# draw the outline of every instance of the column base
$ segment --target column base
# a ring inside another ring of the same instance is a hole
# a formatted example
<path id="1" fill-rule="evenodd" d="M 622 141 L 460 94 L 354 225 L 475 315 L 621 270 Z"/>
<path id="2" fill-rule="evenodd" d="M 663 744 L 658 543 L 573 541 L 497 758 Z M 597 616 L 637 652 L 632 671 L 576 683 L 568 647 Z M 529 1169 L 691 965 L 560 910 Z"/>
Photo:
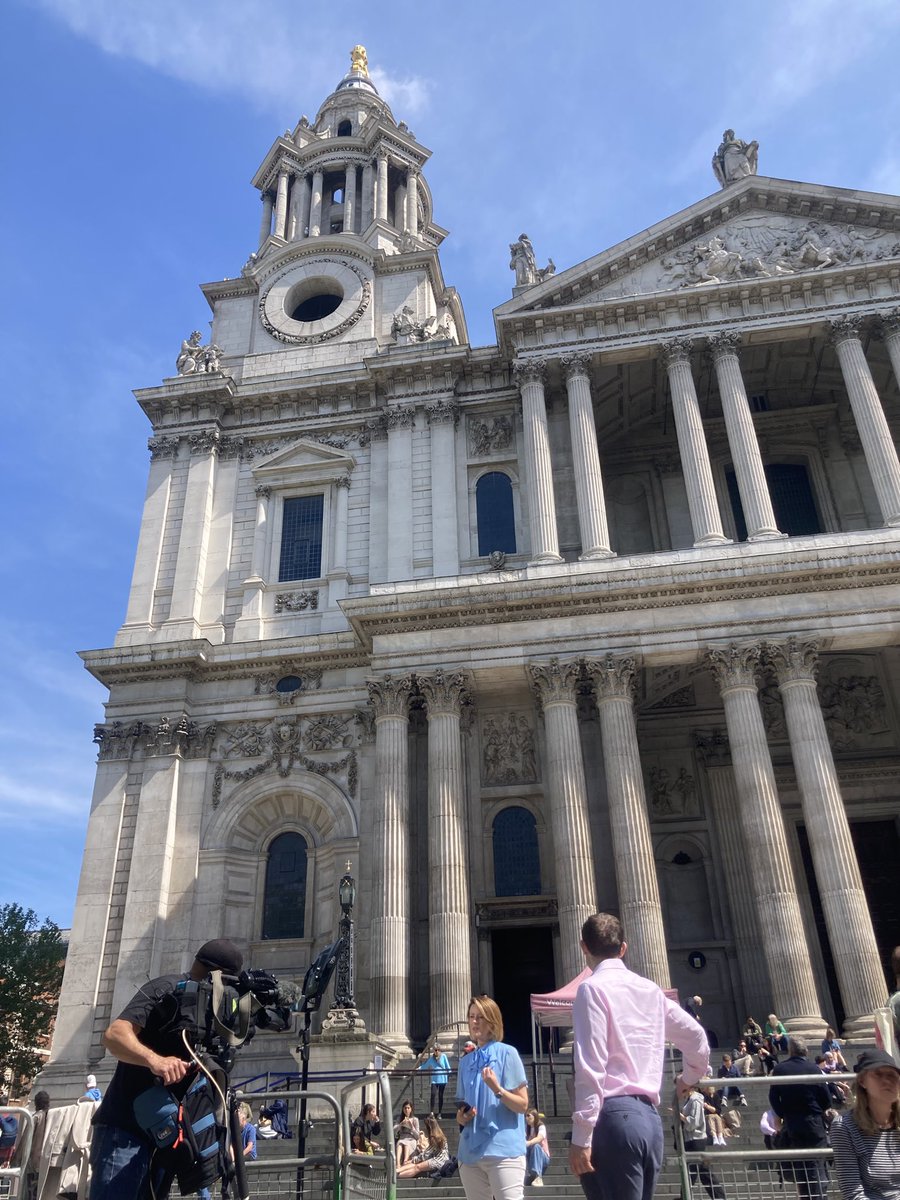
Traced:
<path id="1" fill-rule="evenodd" d="M 764 541 L 784 540 L 789 536 L 777 530 L 770 531 L 764 530 L 747 536 L 747 542 L 754 543 Z"/>
<path id="2" fill-rule="evenodd" d="M 885 528 L 900 528 L 900 514 L 887 518 L 885 522 Z"/>
<path id="3" fill-rule="evenodd" d="M 550 565 L 560 563 L 564 561 L 561 555 L 552 553 L 546 553 L 537 556 L 529 561 L 527 565 L 532 566 Z"/>
<path id="4" fill-rule="evenodd" d="M 797 1034 L 814 1043 L 821 1040 L 827 1027 L 827 1022 L 820 1016 L 812 1014 L 803 1014 L 789 1018 L 783 1018 L 783 1022 L 789 1034 Z M 811 1046 L 811 1050 L 815 1047 Z"/>
<path id="5" fill-rule="evenodd" d="M 875 1043 L 875 1031 L 873 1013 L 866 1013 L 861 1015 L 845 1018 L 842 1031 L 843 1040 L 857 1044 L 871 1045 Z"/>
<path id="6" fill-rule="evenodd" d="M 700 548 L 711 545 L 721 545 L 734 544 L 733 540 L 723 535 L 716 534 L 712 534 L 693 542 L 694 548 Z"/>
<path id="7" fill-rule="evenodd" d="M 599 560 L 612 558 L 617 556 L 615 552 L 608 548 L 602 547 L 593 548 L 579 555 L 579 561 Z"/>

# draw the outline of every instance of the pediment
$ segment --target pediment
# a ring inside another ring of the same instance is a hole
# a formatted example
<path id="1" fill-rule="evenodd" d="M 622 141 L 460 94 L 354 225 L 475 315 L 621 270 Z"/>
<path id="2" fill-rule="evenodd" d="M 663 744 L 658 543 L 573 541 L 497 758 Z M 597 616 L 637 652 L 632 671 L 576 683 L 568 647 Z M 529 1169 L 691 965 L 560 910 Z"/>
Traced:
<path id="1" fill-rule="evenodd" d="M 356 464 L 354 457 L 345 450 L 308 439 L 299 439 L 265 458 L 254 465 L 252 473 L 259 484 L 277 485 L 305 480 L 330 480 L 352 471 Z"/>
<path id="2" fill-rule="evenodd" d="M 792 277 L 803 274 L 844 269 L 900 258 L 900 197 L 750 177 L 738 185 L 694 205 L 647 230 L 531 288 L 495 311 L 503 320 L 518 312 L 529 313 L 668 292 L 696 291 L 725 284 Z"/>

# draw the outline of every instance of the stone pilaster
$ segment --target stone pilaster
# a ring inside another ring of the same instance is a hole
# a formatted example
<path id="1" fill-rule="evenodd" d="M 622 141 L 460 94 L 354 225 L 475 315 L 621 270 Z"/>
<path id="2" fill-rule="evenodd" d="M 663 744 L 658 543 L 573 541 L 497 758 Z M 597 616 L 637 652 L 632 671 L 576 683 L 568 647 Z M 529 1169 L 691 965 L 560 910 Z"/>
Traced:
<path id="1" fill-rule="evenodd" d="M 851 1040 L 871 1034 L 873 1009 L 884 1002 L 884 981 L 879 955 L 837 773 L 816 688 L 817 643 L 792 638 L 782 643 L 769 643 L 765 651 L 778 680 L 815 873 L 845 1012 L 845 1036 Z"/>
<path id="2" fill-rule="evenodd" d="M 387 497 L 388 521 L 387 556 L 387 581 L 405 580 L 412 578 L 413 542 L 412 436 L 415 419 L 414 410 L 404 407 L 393 407 L 386 410 L 388 437 L 387 457 L 388 477 Z"/>
<path id="3" fill-rule="evenodd" d="M 310 220 L 311 194 L 311 185 L 310 178 L 306 173 L 296 179 L 294 189 L 297 194 L 294 205 L 295 215 L 295 227 L 293 233 L 294 240 L 302 240 L 307 236 Z"/>
<path id="4" fill-rule="evenodd" d="M 189 435 L 191 457 L 183 505 L 181 526 L 167 627 L 167 634 L 173 638 L 199 636 L 199 618 L 204 589 L 206 563 L 212 519 L 219 437 L 217 429 L 205 429 Z"/>
<path id="5" fill-rule="evenodd" d="M 377 219 L 387 221 L 388 215 L 388 158 L 386 153 L 379 153 L 376 157 L 376 167 L 377 171 L 375 211 Z"/>
<path id="6" fill-rule="evenodd" d="M 344 232 L 352 233 L 356 232 L 355 224 L 356 220 L 356 202 L 357 168 L 356 163 L 348 163 L 345 172 L 343 228 Z"/>
<path id="7" fill-rule="evenodd" d="M 430 432 L 432 541 L 433 572 L 435 576 L 456 576 L 459 572 L 459 560 L 456 470 L 456 425 L 458 418 L 458 406 L 455 401 L 449 399 L 433 401 L 425 410 Z"/>
<path id="8" fill-rule="evenodd" d="M 410 169 L 407 174 L 406 213 L 405 227 L 407 232 L 414 236 L 418 235 L 418 174 L 416 170 Z"/>
<path id="9" fill-rule="evenodd" d="M 610 542 L 589 377 L 590 355 L 583 353 L 566 354 L 561 360 L 566 378 L 576 495 L 582 551 L 579 559 L 605 558 L 612 555 Z"/>
<path id="10" fill-rule="evenodd" d="M 283 170 L 278 173 L 274 221 L 274 232 L 276 236 L 284 238 L 286 234 L 286 229 L 289 181 L 290 177 L 287 171 Z"/>
<path id="11" fill-rule="evenodd" d="M 662 343 L 661 347 L 668 376 L 681 463 L 687 495 L 695 546 L 724 543 L 728 541 L 723 532 L 699 405 L 690 363 L 691 343 L 690 339 L 676 339 Z"/>
<path id="12" fill-rule="evenodd" d="M 431 1029 L 438 1030 L 465 1019 L 472 986 L 470 936 L 471 920 L 467 858 L 467 830 L 460 720 L 462 707 L 469 699 L 466 674 L 438 671 L 429 676 L 418 675 L 416 681 L 426 703 L 428 726 L 428 761 L 429 971 L 431 1006 Z"/>
<path id="13" fill-rule="evenodd" d="M 271 192 L 266 191 L 261 194 L 262 207 L 258 248 L 261 248 L 270 235 L 271 231 L 273 210 L 273 200 Z"/>
<path id="14" fill-rule="evenodd" d="M 578 974 L 584 965 L 580 947 L 581 929 L 585 920 L 596 911 L 596 889 L 585 777 L 578 724 L 576 686 L 580 672 L 580 664 L 552 659 L 546 663 L 529 664 L 528 671 L 543 712 L 546 738 L 546 773 L 553 839 L 559 922 L 561 967 L 566 981 Z"/>
<path id="15" fill-rule="evenodd" d="M 265 588 L 267 533 L 271 488 L 265 485 L 260 485 L 255 488 L 256 502 L 256 515 L 251 560 L 251 575 L 243 581 L 244 590 L 241 614 L 236 624 L 235 634 L 240 640 L 258 638 L 262 634 L 263 600 Z"/>
<path id="16" fill-rule="evenodd" d="M 323 173 L 321 169 L 316 169 L 313 174 L 311 184 L 309 228 L 309 237 L 320 237 L 321 230 L 323 201 Z"/>
<path id="17" fill-rule="evenodd" d="M 153 452 L 150 467 L 138 544 L 123 633 L 130 628 L 149 628 L 151 622 L 164 536 L 169 513 L 173 462 L 178 450 L 178 440 L 174 439 L 166 445 L 167 454 Z"/>
<path id="18" fill-rule="evenodd" d="M 706 658 L 722 694 L 746 852 L 757 915 L 759 948 L 767 963 L 772 989 L 772 1009 L 791 1030 L 819 1035 L 826 1025 L 819 1012 L 819 1003 L 791 865 L 782 814 L 757 693 L 756 675 L 761 658 L 758 646 L 730 646 L 708 650 Z"/>
<path id="19" fill-rule="evenodd" d="M 388 478 L 387 423 L 384 414 L 380 413 L 368 421 L 362 439 L 368 443 L 370 452 L 369 556 L 368 575 L 370 583 L 384 582 L 388 577 Z"/>
<path id="20" fill-rule="evenodd" d="M 408 860 L 409 795 L 408 708 L 412 679 L 386 677 L 367 681 L 370 704 L 375 714 L 375 791 L 373 807 L 371 961 L 371 1030 L 380 1036 L 400 1044 L 409 1044 L 409 995 L 410 930 Z"/>
<path id="21" fill-rule="evenodd" d="M 603 659 L 585 661 L 585 666 L 595 685 L 600 723 L 620 912 L 628 946 L 628 962 L 632 969 L 653 980 L 661 987 L 670 987 L 665 937 L 637 736 L 633 699 L 637 668 L 634 658 L 607 654 Z"/>
<path id="22" fill-rule="evenodd" d="M 830 321 L 831 337 L 839 362 L 861 444 L 885 525 L 893 527 L 900 526 L 900 462 L 866 358 L 860 335 L 860 321 L 849 316 Z"/>
<path id="23" fill-rule="evenodd" d="M 710 338 L 709 343 L 718 384 L 727 436 L 747 529 L 748 541 L 783 537 L 777 527 L 766 480 L 758 441 L 741 372 L 738 350 L 741 335 L 734 332 L 723 332 Z"/>
<path id="24" fill-rule="evenodd" d="M 531 561 L 536 564 L 552 563 L 561 561 L 559 549 L 544 388 L 545 361 L 540 358 L 514 362 L 513 372 L 522 397 L 523 427 L 525 447 L 525 470 L 527 483 L 529 522 L 531 545 Z"/>

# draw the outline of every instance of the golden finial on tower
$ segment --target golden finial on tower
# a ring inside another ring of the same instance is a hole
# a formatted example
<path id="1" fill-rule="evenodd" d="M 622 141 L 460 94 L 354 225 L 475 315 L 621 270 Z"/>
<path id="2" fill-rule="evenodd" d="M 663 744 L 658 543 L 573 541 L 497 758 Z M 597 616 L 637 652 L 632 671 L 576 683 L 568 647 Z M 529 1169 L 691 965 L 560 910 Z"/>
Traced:
<path id="1" fill-rule="evenodd" d="M 355 45 L 350 52 L 351 62 L 351 71 L 369 77 L 366 48 L 361 45 Z"/>

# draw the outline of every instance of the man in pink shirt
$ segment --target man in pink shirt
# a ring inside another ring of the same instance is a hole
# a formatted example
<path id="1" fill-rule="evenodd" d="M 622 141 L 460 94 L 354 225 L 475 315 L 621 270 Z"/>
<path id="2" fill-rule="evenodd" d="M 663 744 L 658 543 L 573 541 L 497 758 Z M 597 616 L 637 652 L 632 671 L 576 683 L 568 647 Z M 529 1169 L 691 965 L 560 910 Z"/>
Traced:
<path id="1" fill-rule="evenodd" d="M 583 923 L 581 947 L 594 974 L 579 987 L 574 1006 L 574 1053 L 575 1099 L 569 1169 L 578 1176 L 588 1200 L 651 1200 L 663 1158 L 663 1132 L 658 1110 L 666 1041 L 674 1043 L 683 1054 L 683 1082 L 693 1084 L 709 1073 L 709 1048 L 705 1032 L 696 1021 L 654 983 L 630 971 L 622 960 L 627 948 L 618 918 L 601 912 Z"/>

